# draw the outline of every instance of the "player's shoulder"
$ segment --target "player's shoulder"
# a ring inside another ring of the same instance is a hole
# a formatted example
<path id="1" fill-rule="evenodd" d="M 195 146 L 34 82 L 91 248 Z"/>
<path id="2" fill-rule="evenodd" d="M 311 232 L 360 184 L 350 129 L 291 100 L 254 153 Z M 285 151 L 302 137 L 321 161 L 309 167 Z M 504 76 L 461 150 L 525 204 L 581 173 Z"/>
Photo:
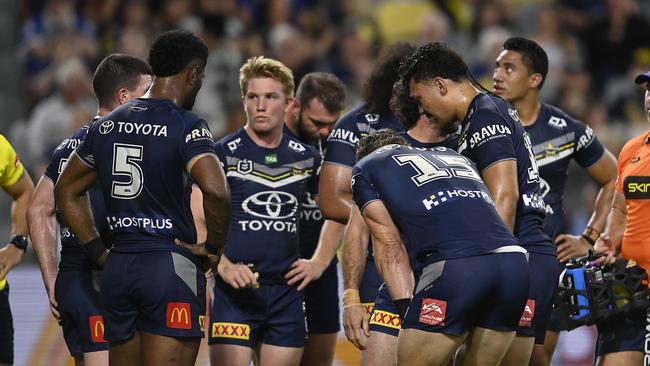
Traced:
<path id="1" fill-rule="evenodd" d="M 619 160 L 624 160 L 629 157 L 636 154 L 641 147 L 648 142 L 648 139 L 650 139 L 650 131 L 646 131 L 632 138 L 625 143 L 621 150 L 619 156 Z"/>
<path id="2" fill-rule="evenodd" d="M 578 130 L 577 131 L 581 132 L 588 128 L 588 126 L 582 122 L 574 118 L 558 107 L 547 103 L 542 103 L 540 107 L 540 121 L 543 126 L 550 129 L 569 132 Z"/>
<path id="3" fill-rule="evenodd" d="M 296 136 L 289 132 L 283 130 L 283 139 L 282 143 L 287 150 L 291 153 L 307 157 L 315 157 L 320 158 L 320 153 L 313 145 L 300 141 Z"/>
<path id="4" fill-rule="evenodd" d="M 218 149 L 224 150 L 230 153 L 234 153 L 244 146 L 246 141 L 249 139 L 245 139 L 243 135 L 245 132 L 243 128 L 240 129 L 225 136 L 219 139 L 215 143 L 215 147 Z"/>
<path id="5" fill-rule="evenodd" d="M 344 114 L 335 125 L 334 128 L 347 128 L 353 130 L 357 130 L 357 123 L 363 121 L 367 113 L 368 115 L 367 105 L 363 104 L 352 109 Z"/>
<path id="6" fill-rule="evenodd" d="M 518 113 L 514 106 L 500 97 L 491 93 L 485 93 L 478 95 L 470 106 L 466 119 L 470 121 L 474 128 L 481 128 L 487 125 L 505 125 L 511 127 L 520 126 L 520 121 Z"/>

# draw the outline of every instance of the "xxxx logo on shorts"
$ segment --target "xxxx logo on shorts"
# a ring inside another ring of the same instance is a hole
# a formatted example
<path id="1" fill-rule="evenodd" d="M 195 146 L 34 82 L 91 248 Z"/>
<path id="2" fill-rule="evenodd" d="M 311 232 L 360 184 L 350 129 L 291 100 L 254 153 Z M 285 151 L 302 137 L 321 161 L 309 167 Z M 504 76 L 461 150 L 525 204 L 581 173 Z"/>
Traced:
<path id="1" fill-rule="evenodd" d="M 419 318 L 419 322 L 430 325 L 437 326 L 444 326 L 446 311 L 447 302 L 442 300 L 435 299 L 429 298 L 423 298 L 420 311 Z"/>
<path id="2" fill-rule="evenodd" d="M 519 322 L 519 326 L 525 327 L 529 327 L 532 325 L 532 321 L 534 317 L 535 311 L 535 300 L 532 299 L 528 299 L 525 307 Z"/>
<path id="3" fill-rule="evenodd" d="M 199 324 L 201 332 L 204 332 L 205 330 L 205 322 L 206 316 L 204 315 L 199 315 Z"/>
<path id="4" fill-rule="evenodd" d="M 104 333 L 105 329 L 102 315 L 93 315 L 88 318 L 90 330 L 91 339 L 93 343 L 102 343 L 106 342 L 104 338 Z"/>
<path id="5" fill-rule="evenodd" d="M 386 311 L 378 310 L 375 309 L 372 314 L 369 324 L 373 324 L 387 327 L 395 329 L 400 329 L 401 322 L 398 314 L 391 313 Z"/>
<path id="6" fill-rule="evenodd" d="M 220 322 L 213 322 L 212 325 L 211 337 L 216 338 L 226 338 L 246 340 L 250 340 L 250 326 L 247 324 L 236 323 Z"/>
<path id="7" fill-rule="evenodd" d="M 167 304 L 166 321 L 166 325 L 168 328 L 181 329 L 192 329 L 192 320 L 190 304 L 185 302 L 171 302 Z"/>

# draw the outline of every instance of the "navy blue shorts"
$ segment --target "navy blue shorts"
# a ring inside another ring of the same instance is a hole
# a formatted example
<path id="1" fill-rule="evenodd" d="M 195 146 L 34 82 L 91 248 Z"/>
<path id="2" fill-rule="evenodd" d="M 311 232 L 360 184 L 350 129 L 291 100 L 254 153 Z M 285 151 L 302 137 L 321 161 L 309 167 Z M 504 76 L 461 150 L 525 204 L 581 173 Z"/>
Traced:
<path id="1" fill-rule="evenodd" d="M 400 321 L 398 311 L 394 304 L 392 299 L 390 296 L 387 285 L 383 283 L 380 288 L 374 304 L 374 308 L 370 316 L 369 327 L 370 331 L 376 331 L 397 337 L 399 335 L 400 325 Z"/>
<path id="2" fill-rule="evenodd" d="M 113 253 L 109 254 L 103 273 L 102 290 L 102 299 L 104 304 L 105 338 L 110 342 L 124 341 L 133 337 L 136 330 L 169 337 L 203 337 L 205 314 L 205 298 L 206 280 L 203 271 L 190 259 L 178 253 L 173 252 Z"/>
<path id="3" fill-rule="evenodd" d="M 303 347 L 306 342 L 306 331 L 303 295 L 295 287 L 284 284 L 262 284 L 256 289 L 243 289 L 237 290 L 225 283 L 220 277 L 214 276 L 212 303 L 210 310 L 210 319 L 209 344 L 226 344 L 239 345 L 254 348 L 260 343 L 283 347 Z"/>
<path id="4" fill-rule="evenodd" d="M 304 289 L 305 310 L 307 322 L 307 329 L 309 334 L 320 334 L 337 333 L 340 329 L 339 311 L 340 307 L 339 301 L 338 288 L 337 261 L 334 260 L 318 280 L 312 282 Z"/>
<path id="5" fill-rule="evenodd" d="M 547 331 L 552 331 L 558 333 L 565 330 L 562 325 L 558 308 L 553 305 L 549 322 L 547 326 Z M 566 263 L 558 263 L 558 283 L 559 281 L 559 276 L 566 267 Z"/>
<path id="6" fill-rule="evenodd" d="M 99 277 L 94 278 L 92 270 L 80 270 L 78 271 L 64 271 L 58 273 L 55 284 L 55 294 L 61 316 L 61 323 L 63 330 L 64 338 L 72 357 L 82 357 L 83 353 L 107 350 L 109 345 L 104 338 L 104 326 L 99 288 Z M 102 273 L 96 271 L 96 275 Z"/>
<path id="7" fill-rule="evenodd" d="M 9 283 L 7 282 L 4 288 L 0 292 L 0 363 L 13 364 L 14 354 L 14 335 L 13 320 L 9 302 Z"/>
<path id="8" fill-rule="evenodd" d="M 475 327 L 480 327 L 500 331 L 515 331 L 527 298 L 528 290 L 528 264 L 524 253 L 500 253 L 454 259 L 432 263 L 424 268 L 416 286 L 415 294 L 402 324 L 402 329 L 418 329 L 423 331 L 458 335 L 470 330 Z"/>
<path id="9" fill-rule="evenodd" d="M 372 313 L 374 302 L 378 294 L 379 289 L 383 282 L 379 274 L 373 259 L 367 258 L 359 290 L 361 302 L 368 314 Z"/>
<path id="10" fill-rule="evenodd" d="M 558 285 L 559 271 L 556 257 L 552 255 L 529 253 L 530 282 L 528 299 L 517 329 L 517 334 L 522 336 L 535 337 L 535 344 L 543 344 L 551 315 L 555 293 Z"/>
<path id="11" fill-rule="evenodd" d="M 595 350 L 596 358 L 606 354 L 627 351 L 636 351 L 643 352 L 646 333 L 647 317 L 647 309 L 640 309 L 632 312 L 624 316 L 616 317 L 603 321 L 597 322 L 598 335 Z"/>

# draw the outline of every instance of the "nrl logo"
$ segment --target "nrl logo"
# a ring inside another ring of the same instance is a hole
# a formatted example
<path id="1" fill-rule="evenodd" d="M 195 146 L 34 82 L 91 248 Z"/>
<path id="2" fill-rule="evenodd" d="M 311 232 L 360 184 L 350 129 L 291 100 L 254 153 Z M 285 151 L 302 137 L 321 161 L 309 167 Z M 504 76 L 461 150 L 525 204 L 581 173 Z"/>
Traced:
<path id="1" fill-rule="evenodd" d="M 248 174 L 252 172 L 253 168 L 253 164 L 251 160 L 242 160 L 237 162 L 237 171 L 241 174 Z"/>

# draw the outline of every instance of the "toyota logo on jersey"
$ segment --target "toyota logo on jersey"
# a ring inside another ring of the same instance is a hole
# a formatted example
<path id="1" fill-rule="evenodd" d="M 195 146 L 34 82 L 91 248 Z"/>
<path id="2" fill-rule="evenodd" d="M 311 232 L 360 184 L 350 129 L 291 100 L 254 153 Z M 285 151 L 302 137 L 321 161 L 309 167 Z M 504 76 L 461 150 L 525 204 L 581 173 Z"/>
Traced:
<path id="1" fill-rule="evenodd" d="M 294 216 L 298 209 L 298 199 L 291 194 L 280 191 L 266 191 L 262 192 L 259 192 L 249 197 L 242 202 L 242 207 L 245 212 L 257 217 L 268 219 L 285 219 Z"/>

